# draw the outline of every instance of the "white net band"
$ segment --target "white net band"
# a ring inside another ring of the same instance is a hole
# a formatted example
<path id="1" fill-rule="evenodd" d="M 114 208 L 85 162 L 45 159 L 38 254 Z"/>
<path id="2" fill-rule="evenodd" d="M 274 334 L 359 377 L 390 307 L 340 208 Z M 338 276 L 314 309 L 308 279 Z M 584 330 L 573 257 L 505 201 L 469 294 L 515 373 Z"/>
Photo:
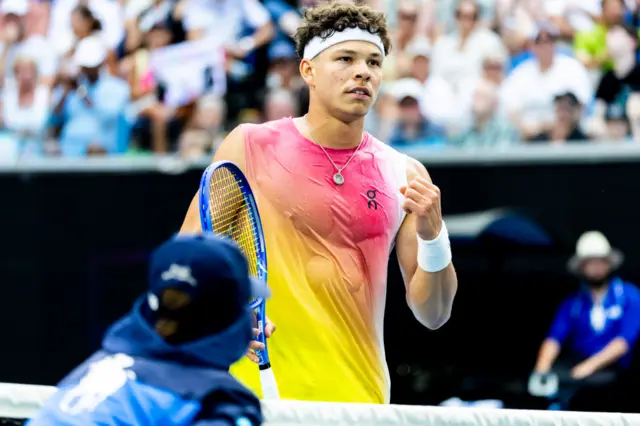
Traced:
<path id="1" fill-rule="evenodd" d="M 360 426 L 434 425 L 439 426 L 517 426 L 524 425 L 547 426 L 623 426 L 640 425 L 640 414 L 598 413 L 576 413 L 572 412 L 469 408 L 455 408 L 412 406 L 301 402 L 294 401 L 263 401 L 263 408 L 267 425 L 274 426 L 341 426 L 345 425 Z M 30 418 L 55 390 L 53 387 L 10 384 L 0 384 L 0 418 Z"/>

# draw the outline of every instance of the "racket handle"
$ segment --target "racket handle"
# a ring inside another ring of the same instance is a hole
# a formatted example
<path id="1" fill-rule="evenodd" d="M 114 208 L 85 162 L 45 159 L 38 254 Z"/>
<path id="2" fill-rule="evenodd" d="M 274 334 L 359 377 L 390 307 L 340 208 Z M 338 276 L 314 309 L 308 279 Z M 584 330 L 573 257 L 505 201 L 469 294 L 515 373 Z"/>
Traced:
<path id="1" fill-rule="evenodd" d="M 265 369 L 260 369 L 260 378 L 263 396 L 263 399 L 268 399 L 270 400 L 279 399 L 279 394 L 277 385 L 273 371 L 270 367 Z"/>

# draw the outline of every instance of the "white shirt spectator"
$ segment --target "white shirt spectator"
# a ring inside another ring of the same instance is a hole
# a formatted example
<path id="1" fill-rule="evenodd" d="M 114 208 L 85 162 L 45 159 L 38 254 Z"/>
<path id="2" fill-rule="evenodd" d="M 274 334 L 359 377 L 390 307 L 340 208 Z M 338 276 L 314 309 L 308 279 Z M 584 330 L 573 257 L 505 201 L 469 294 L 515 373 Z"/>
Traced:
<path id="1" fill-rule="evenodd" d="M 125 34 L 124 19 L 124 12 L 117 1 L 107 0 L 88 0 L 87 5 L 96 18 L 99 20 L 102 26 L 101 36 L 109 49 L 115 49 L 121 42 L 124 38 Z M 75 38 L 71 26 L 71 15 L 73 10 L 78 4 L 78 0 L 56 0 L 53 4 L 52 9 L 49 33 L 49 37 L 53 42 L 55 48 L 59 55 L 64 55 L 71 49 L 75 42 Z"/>
<path id="2" fill-rule="evenodd" d="M 448 81 L 457 91 L 457 84 L 462 80 L 466 78 L 479 75 L 481 70 L 482 60 L 488 51 L 502 50 L 507 51 L 500 38 L 496 33 L 484 28 L 477 28 L 470 35 L 461 50 L 459 34 L 455 33 L 440 37 L 434 46 L 432 54 L 432 73 L 441 77 Z"/>
<path id="3" fill-rule="evenodd" d="M 45 86 L 40 86 L 35 89 L 34 99 L 32 104 L 28 106 L 20 106 L 18 100 L 18 89 L 16 85 L 10 85 L 3 90 L 2 95 L 2 120 L 5 128 L 11 131 L 24 145 L 25 155 L 37 155 L 41 152 L 49 111 L 49 89 Z"/>
<path id="4" fill-rule="evenodd" d="M 187 31 L 191 31 L 205 29 L 214 34 L 224 44 L 231 44 L 239 39 L 243 22 L 247 22 L 252 28 L 259 28 L 270 22 L 270 15 L 264 6 L 256 0 L 186 0 L 183 18 L 183 23 Z"/>
<path id="5" fill-rule="evenodd" d="M 554 118 L 554 97 L 559 93 L 573 92 L 583 105 L 588 106 L 593 98 L 593 91 L 587 71 L 583 65 L 576 59 L 562 55 L 556 55 L 550 68 L 545 72 L 541 72 L 538 61 L 534 59 L 526 61 L 514 69 L 503 84 L 501 98 L 506 111 L 509 115 L 517 114 L 523 124 L 536 124 L 552 122 Z"/>

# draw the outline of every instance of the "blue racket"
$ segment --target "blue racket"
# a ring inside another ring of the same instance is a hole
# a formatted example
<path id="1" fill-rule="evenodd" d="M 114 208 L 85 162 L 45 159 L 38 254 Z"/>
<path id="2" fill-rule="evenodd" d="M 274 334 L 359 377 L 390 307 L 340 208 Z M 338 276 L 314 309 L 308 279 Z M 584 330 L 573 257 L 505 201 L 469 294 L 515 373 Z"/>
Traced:
<path id="1" fill-rule="evenodd" d="M 250 275 L 267 286 L 267 265 L 265 241 L 261 222 L 254 195 L 246 178 L 239 168 L 231 162 L 225 161 L 220 161 L 212 164 L 205 170 L 201 179 L 199 197 L 201 223 L 203 231 L 209 231 L 233 239 L 239 246 L 243 252 L 248 262 Z M 257 340 L 265 345 L 265 350 L 255 351 L 259 361 L 260 377 L 264 399 L 278 399 L 279 395 L 277 386 L 269 358 L 264 327 L 266 323 L 265 299 L 254 299 L 249 302 L 256 315 L 257 327 L 260 333 Z"/>

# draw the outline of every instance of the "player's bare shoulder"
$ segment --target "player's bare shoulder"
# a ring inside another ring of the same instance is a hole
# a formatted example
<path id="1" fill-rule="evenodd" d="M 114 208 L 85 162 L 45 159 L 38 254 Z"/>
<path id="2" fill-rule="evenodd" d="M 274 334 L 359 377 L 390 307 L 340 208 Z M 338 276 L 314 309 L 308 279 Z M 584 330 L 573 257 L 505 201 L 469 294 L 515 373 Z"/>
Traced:
<path id="1" fill-rule="evenodd" d="M 213 157 L 213 162 L 220 161 L 230 161 L 237 165 L 244 173 L 245 169 L 245 133 L 242 125 L 241 125 L 234 128 L 220 144 Z"/>

